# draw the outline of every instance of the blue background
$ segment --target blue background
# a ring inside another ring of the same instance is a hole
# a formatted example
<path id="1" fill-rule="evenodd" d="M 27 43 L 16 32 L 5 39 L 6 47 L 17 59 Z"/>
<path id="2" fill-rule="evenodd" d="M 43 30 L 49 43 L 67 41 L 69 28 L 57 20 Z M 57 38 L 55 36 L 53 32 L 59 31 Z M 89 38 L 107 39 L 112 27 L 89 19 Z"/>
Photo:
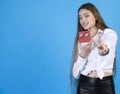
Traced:
<path id="1" fill-rule="evenodd" d="M 120 27 L 120 15 L 119 8 L 120 10 L 119 0 L 103 0 L 105 1 L 99 0 L 0 0 L 0 94 L 70 94 L 70 80 L 69 76 L 71 64 L 71 60 L 74 40 L 76 34 L 77 20 L 77 10 L 81 4 L 88 2 L 95 4 L 105 21 L 108 26 L 112 28 L 120 35 L 119 31 Z M 115 79 L 116 94 L 119 94 L 120 90 L 119 88 L 120 86 L 119 80 L 120 78 L 120 69 L 119 71 L 120 66 L 119 61 L 120 63 L 120 53 L 118 49 L 120 45 L 120 41 L 118 39 L 117 52 L 117 70 L 116 74 Z"/>

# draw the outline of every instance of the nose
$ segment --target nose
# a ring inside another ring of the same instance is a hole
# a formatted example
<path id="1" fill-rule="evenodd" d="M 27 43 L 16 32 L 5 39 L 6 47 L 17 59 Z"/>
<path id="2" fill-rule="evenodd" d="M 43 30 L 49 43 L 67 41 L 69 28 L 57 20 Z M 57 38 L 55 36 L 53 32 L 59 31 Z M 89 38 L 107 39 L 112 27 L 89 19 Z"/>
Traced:
<path id="1" fill-rule="evenodd" d="M 82 22 L 86 21 L 86 18 L 84 16 L 81 20 Z"/>
<path id="2" fill-rule="evenodd" d="M 81 20 L 80 18 L 80 23 L 84 23 L 86 20 L 85 16 L 84 18 L 83 16 Z"/>

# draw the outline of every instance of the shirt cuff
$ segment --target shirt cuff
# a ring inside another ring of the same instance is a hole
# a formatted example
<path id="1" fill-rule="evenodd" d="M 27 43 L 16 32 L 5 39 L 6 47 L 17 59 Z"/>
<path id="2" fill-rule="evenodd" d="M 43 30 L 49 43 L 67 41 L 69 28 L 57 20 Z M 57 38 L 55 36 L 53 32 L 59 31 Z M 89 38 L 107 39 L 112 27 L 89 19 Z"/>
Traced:
<path id="1" fill-rule="evenodd" d="M 83 62 L 87 60 L 87 57 L 84 58 L 79 55 L 78 58 L 78 60 L 83 61 Z"/>

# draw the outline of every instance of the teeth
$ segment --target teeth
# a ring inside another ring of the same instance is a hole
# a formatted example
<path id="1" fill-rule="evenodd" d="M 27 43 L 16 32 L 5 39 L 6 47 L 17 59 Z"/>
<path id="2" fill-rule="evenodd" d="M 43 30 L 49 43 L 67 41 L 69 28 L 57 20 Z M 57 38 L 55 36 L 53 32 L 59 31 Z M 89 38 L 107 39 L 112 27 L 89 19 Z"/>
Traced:
<path id="1" fill-rule="evenodd" d="M 89 24 L 87 23 L 83 23 L 83 26 L 87 26 Z"/>

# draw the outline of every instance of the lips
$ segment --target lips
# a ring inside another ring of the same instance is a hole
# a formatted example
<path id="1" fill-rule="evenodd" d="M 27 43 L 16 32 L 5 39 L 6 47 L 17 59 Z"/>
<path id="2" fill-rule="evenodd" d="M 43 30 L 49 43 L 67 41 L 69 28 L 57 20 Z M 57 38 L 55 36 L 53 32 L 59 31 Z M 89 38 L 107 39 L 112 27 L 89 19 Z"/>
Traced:
<path id="1" fill-rule="evenodd" d="M 82 23 L 82 26 L 85 27 L 89 24 L 88 22 L 86 23 Z"/>

